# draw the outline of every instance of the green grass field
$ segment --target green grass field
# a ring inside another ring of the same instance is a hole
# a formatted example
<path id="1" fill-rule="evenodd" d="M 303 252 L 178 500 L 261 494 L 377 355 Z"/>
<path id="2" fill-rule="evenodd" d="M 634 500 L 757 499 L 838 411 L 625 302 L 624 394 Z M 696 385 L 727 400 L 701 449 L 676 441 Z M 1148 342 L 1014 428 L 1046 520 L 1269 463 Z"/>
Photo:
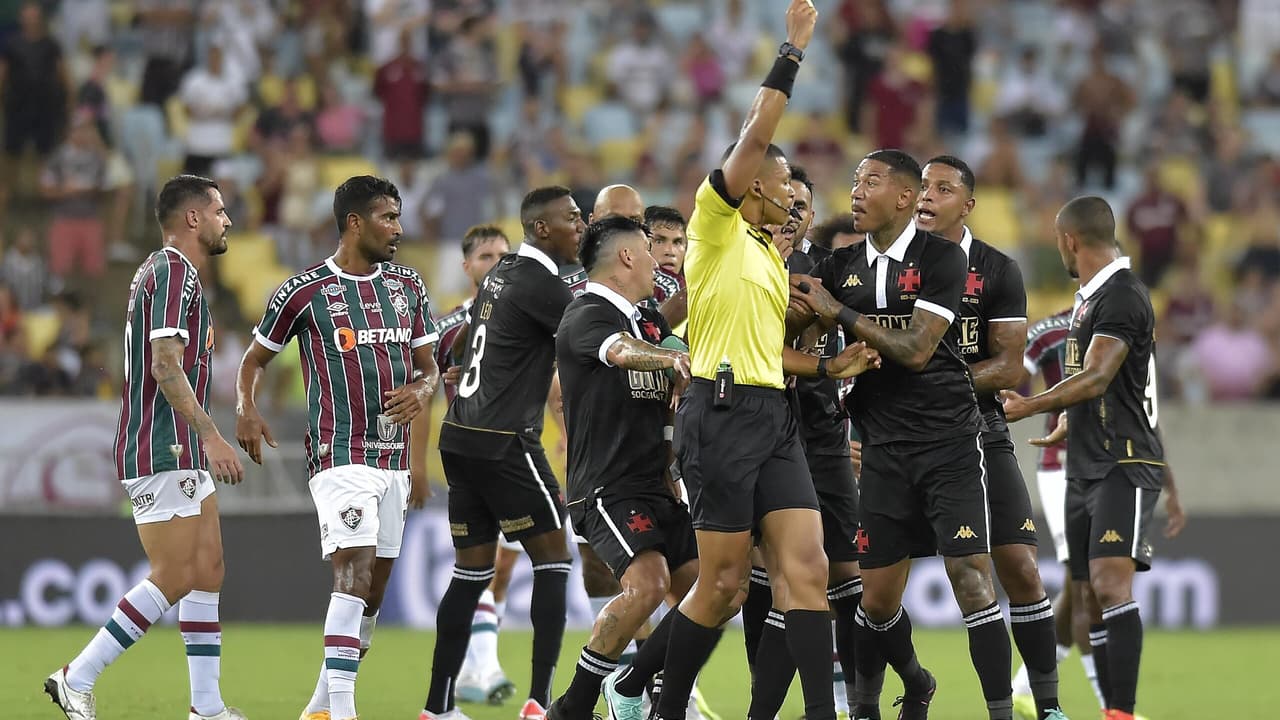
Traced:
<path id="1" fill-rule="evenodd" d="M 1139 710 L 1152 720 L 1196 720 L 1203 718 L 1259 719 L 1280 717 L 1280 686 L 1272 677 L 1280 657 L 1280 628 L 1208 632 L 1150 632 L 1146 636 Z M 224 631 L 222 686 L 226 700 L 244 710 L 251 720 L 295 720 L 312 691 L 321 656 L 318 626 L 229 625 Z M 107 671 L 97 688 L 101 718 L 184 718 L 188 702 L 185 656 L 176 628 L 164 625 L 148 636 Z M 433 634 L 387 627 L 378 630 L 371 654 L 360 670 L 358 704 L 363 720 L 414 720 L 424 698 Z M 61 718 L 41 690 L 44 675 L 73 657 L 94 630 L 84 627 L 64 629 L 0 629 L 0 649 L 6 669 L 0 676 L 0 719 Z M 981 720 L 986 717 L 976 678 L 969 662 L 964 632 L 956 631 L 917 631 L 917 647 L 924 662 L 938 677 L 940 685 L 931 716 L 935 720 Z M 749 696 L 740 632 L 729 631 L 702 677 L 701 687 L 716 711 L 726 720 L 744 718 Z M 1096 718 L 1095 703 L 1074 656 L 1062 665 L 1063 706 L 1073 719 Z M 503 633 L 500 646 L 505 668 L 522 690 L 527 689 L 531 635 L 520 630 Z M 568 684 L 585 633 L 568 633 L 556 684 L 557 692 Z M 463 706 L 473 720 L 514 720 L 519 705 L 513 700 L 503 707 Z M 781 718 L 791 720 L 801 715 L 798 685 L 793 688 Z M 885 687 L 885 718 L 897 717 L 888 706 L 900 689 L 891 676 Z"/>

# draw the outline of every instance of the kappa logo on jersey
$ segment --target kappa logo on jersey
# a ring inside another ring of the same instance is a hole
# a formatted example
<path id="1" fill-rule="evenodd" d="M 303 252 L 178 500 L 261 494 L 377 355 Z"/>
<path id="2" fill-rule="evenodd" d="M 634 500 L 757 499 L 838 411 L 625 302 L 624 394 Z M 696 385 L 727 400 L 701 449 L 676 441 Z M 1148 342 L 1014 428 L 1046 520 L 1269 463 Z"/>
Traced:
<path id="1" fill-rule="evenodd" d="M 978 535 L 972 530 L 970 526 L 962 525 L 952 539 L 960 539 L 964 540 L 977 539 Z"/>
<path id="2" fill-rule="evenodd" d="M 628 518 L 627 523 L 628 528 L 633 532 L 638 534 L 648 532 L 654 529 L 654 525 L 651 519 L 645 514 L 632 511 L 632 515 Z"/>
<path id="3" fill-rule="evenodd" d="M 384 286 L 388 291 L 393 292 L 399 291 L 403 289 L 403 283 L 399 280 L 392 278 L 387 278 L 384 282 Z"/>
<path id="4" fill-rule="evenodd" d="M 331 317 L 335 317 L 347 315 L 349 311 L 349 307 L 347 303 L 341 302 L 336 302 L 326 306 Z"/>
<path id="5" fill-rule="evenodd" d="M 352 506 L 350 506 L 339 512 L 339 518 L 348 529 L 353 531 L 357 529 L 361 523 L 363 518 L 363 509 Z"/>
<path id="6" fill-rule="evenodd" d="M 1100 543 L 1117 543 L 1124 542 L 1123 538 L 1115 529 L 1110 529 L 1105 531 L 1099 540 Z"/>
<path id="7" fill-rule="evenodd" d="M 971 270 L 967 275 L 964 294 L 968 296 L 976 296 L 984 289 L 984 279 L 982 275 Z"/>
<path id="8" fill-rule="evenodd" d="M 333 337 L 335 345 L 342 352 L 348 352 L 361 345 L 407 343 L 411 341 L 412 328 L 407 327 L 399 328 L 377 328 L 355 329 L 343 327 L 335 328 Z"/>
<path id="9" fill-rule="evenodd" d="M 331 283 L 323 286 L 320 291 L 324 295 L 328 297 L 335 297 L 343 294 L 344 290 L 340 284 L 335 283 Z"/>
<path id="10" fill-rule="evenodd" d="M 402 293 L 393 293 L 390 297 L 390 302 L 392 307 L 398 315 L 405 317 L 409 316 L 409 302 L 406 296 Z"/>
<path id="11" fill-rule="evenodd" d="M 377 417 L 377 428 L 380 439 L 386 442 L 392 441 L 396 437 L 398 428 L 397 424 L 388 416 L 380 413 Z"/>
<path id="12" fill-rule="evenodd" d="M 1031 518 L 1026 518 L 1023 524 L 1020 529 L 1021 531 L 1035 532 L 1036 530 L 1035 524 Z"/>
<path id="13" fill-rule="evenodd" d="M 184 495 L 189 499 L 193 499 L 196 493 L 197 481 L 195 476 L 187 476 L 182 478 L 178 482 L 179 488 Z"/>
<path id="14" fill-rule="evenodd" d="M 915 293 L 919 291 L 921 281 L 919 269 L 912 267 L 908 267 L 900 272 L 898 279 L 898 285 L 901 291 L 905 293 Z"/>
<path id="15" fill-rule="evenodd" d="M 847 288 L 861 286 L 862 282 L 860 276 L 854 274 L 850 274 L 841 287 Z"/>

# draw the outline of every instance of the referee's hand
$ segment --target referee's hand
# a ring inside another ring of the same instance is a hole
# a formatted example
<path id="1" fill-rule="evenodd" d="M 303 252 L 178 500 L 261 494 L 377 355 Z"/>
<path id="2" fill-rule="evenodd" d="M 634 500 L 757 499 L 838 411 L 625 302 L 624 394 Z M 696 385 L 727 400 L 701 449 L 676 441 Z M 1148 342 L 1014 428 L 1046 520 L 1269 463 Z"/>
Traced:
<path id="1" fill-rule="evenodd" d="M 878 351 L 867 346 L 865 342 L 857 342 L 850 345 L 828 362 L 828 377 L 839 380 L 853 377 L 868 370 L 880 368 L 881 359 Z"/>
<path id="2" fill-rule="evenodd" d="M 807 47 L 812 37 L 816 24 L 818 12 L 811 0 L 792 0 L 786 12 L 787 41 L 799 48 L 803 49 Z"/>

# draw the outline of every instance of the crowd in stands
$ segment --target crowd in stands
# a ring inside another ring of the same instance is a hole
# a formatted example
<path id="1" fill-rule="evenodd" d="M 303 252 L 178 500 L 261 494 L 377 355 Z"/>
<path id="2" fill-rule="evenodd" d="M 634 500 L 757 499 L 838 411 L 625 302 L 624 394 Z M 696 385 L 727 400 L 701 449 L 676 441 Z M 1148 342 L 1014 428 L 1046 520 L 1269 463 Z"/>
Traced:
<path id="1" fill-rule="evenodd" d="M 0 10 L 5 171 L 0 179 L 0 390 L 12 394 L 99 394 L 119 372 L 118 331 L 130 271 L 159 240 L 148 212 L 158 182 L 181 170 L 209 174 L 222 183 L 233 221 L 231 248 L 207 279 L 221 327 L 248 328 L 279 279 L 323 257 L 334 244 L 331 190 L 349 174 L 377 171 L 400 184 L 407 239 L 401 259 L 423 269 L 438 307 L 450 306 L 466 289 L 457 245 L 467 226 L 496 221 L 518 240 L 517 203 L 527 187 L 552 182 L 568 185 L 585 209 L 603 183 L 630 182 L 651 202 L 691 210 L 693 191 L 734 137 L 783 32 L 765 0 L 50 0 Z M 900 146 L 922 160 L 945 150 L 964 158 L 979 171 L 973 232 L 1018 258 L 1028 281 L 1033 321 L 1070 304 L 1073 287 L 1058 258 L 1051 220 L 1064 201 L 1083 192 L 1102 194 L 1116 210 L 1124 244 L 1158 303 L 1161 394 L 1194 402 L 1280 398 L 1280 6 L 1263 0 L 818 0 L 821 19 L 778 139 L 815 180 L 821 217 L 846 211 L 851 167 L 869 149 Z"/>

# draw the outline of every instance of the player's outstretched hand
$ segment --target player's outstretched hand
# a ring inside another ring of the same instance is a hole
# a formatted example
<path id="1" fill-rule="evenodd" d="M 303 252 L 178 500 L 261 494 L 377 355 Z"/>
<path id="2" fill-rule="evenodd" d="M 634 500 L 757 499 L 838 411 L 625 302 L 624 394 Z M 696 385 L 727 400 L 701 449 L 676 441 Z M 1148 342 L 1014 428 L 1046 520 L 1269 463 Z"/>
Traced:
<path id="1" fill-rule="evenodd" d="M 811 0 L 792 0 L 786 12 L 787 41 L 801 49 L 806 48 L 812 37 L 816 24 L 818 13 Z"/>
<path id="2" fill-rule="evenodd" d="M 432 394 L 432 388 L 422 379 L 396 388 L 385 393 L 384 412 L 393 422 L 403 425 L 407 424 L 420 413 L 425 411 L 429 400 Z"/>
<path id="3" fill-rule="evenodd" d="M 246 409 L 239 409 L 237 413 L 236 436 L 239 445 L 255 463 L 262 465 L 262 454 L 261 443 L 264 438 L 268 445 L 273 448 L 278 447 L 267 424 L 255 407 Z"/>
<path id="4" fill-rule="evenodd" d="M 1030 443 L 1038 447 L 1050 447 L 1061 443 L 1066 440 L 1068 433 L 1067 413 L 1065 411 L 1060 414 L 1058 423 L 1054 430 L 1044 437 L 1031 439 Z"/>
<path id="5" fill-rule="evenodd" d="M 205 442 L 205 453 L 210 473 L 215 480 L 233 485 L 237 484 L 243 480 L 244 470 L 236 451 L 226 440 L 219 435 Z"/>
<path id="6" fill-rule="evenodd" d="M 451 366 L 441 374 L 441 378 L 445 384 L 452 386 L 458 385 L 461 379 L 463 367 L 460 364 Z"/>
<path id="7" fill-rule="evenodd" d="M 803 274 L 791 274 L 789 278 L 790 288 L 790 301 L 793 306 L 798 303 L 806 307 L 814 314 L 822 318 L 829 320 L 835 319 L 843 308 L 843 304 L 837 300 L 823 287 L 818 279 Z"/>
<path id="8" fill-rule="evenodd" d="M 673 410 L 678 407 L 679 401 L 691 382 L 691 369 L 689 355 L 682 353 L 677 357 L 672 369 L 671 401 L 670 406 Z"/>
<path id="9" fill-rule="evenodd" d="M 421 468 L 411 468 L 410 473 L 410 492 L 408 500 L 409 507 L 415 509 L 420 509 L 424 507 L 426 500 L 432 497 L 433 493 L 426 470 Z"/>
<path id="10" fill-rule="evenodd" d="M 1032 414 L 1030 405 L 1027 398 L 1012 390 L 1003 390 L 1000 394 L 1004 411 L 1008 422 L 1015 422 L 1030 416 Z"/>
<path id="11" fill-rule="evenodd" d="M 844 379 L 856 376 L 868 370 L 877 369 L 881 366 L 881 358 L 879 352 L 873 348 L 869 348 L 864 342 L 858 342 L 850 345 L 828 362 L 828 375 L 835 379 Z"/>
<path id="12" fill-rule="evenodd" d="M 855 440 L 849 440 L 850 455 L 855 475 L 860 475 L 862 467 L 862 442 Z"/>
<path id="13" fill-rule="evenodd" d="M 1166 501 L 1165 506 L 1168 517 L 1164 533 L 1165 538 L 1175 538 L 1181 533 L 1185 526 L 1187 521 L 1186 514 L 1182 507 L 1178 493 L 1175 491 L 1166 493 Z"/>

